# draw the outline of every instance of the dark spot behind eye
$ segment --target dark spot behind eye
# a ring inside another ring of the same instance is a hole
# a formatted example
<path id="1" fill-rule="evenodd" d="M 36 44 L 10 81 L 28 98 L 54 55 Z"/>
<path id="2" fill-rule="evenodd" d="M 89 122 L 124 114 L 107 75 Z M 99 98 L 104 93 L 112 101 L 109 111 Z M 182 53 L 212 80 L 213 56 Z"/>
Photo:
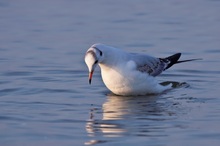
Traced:
<path id="1" fill-rule="evenodd" d="M 98 63 L 98 60 L 97 60 L 93 63 L 96 64 Z"/>
<path id="2" fill-rule="evenodd" d="M 103 54 L 101 50 L 100 50 L 96 47 L 92 47 L 95 49 L 99 51 L 100 55 L 101 57 L 102 55 Z"/>

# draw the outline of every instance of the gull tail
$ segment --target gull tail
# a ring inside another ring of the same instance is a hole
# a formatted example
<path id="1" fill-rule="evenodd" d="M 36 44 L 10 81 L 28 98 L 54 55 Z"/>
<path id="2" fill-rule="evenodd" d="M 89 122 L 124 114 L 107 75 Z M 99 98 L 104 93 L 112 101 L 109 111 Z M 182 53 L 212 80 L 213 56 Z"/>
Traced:
<path id="1" fill-rule="evenodd" d="M 178 63 L 189 62 L 189 61 L 202 60 L 201 58 L 193 59 L 183 60 L 179 61 L 179 59 L 181 55 L 181 53 L 177 53 L 173 55 L 166 58 L 160 59 L 164 62 L 168 64 L 167 65 L 165 69 L 164 70 L 168 69 L 169 68 L 173 65 Z"/>

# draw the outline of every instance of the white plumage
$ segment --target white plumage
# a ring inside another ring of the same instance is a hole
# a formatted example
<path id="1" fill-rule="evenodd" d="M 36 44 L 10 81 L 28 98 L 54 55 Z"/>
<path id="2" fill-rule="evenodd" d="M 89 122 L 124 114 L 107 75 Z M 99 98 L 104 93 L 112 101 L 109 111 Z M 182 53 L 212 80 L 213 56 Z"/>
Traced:
<path id="1" fill-rule="evenodd" d="M 103 81 L 107 88 L 115 94 L 120 95 L 137 95 L 156 94 L 161 93 L 167 90 L 172 88 L 172 84 L 165 86 L 159 84 L 155 77 L 173 65 L 173 64 L 183 62 L 195 60 L 195 59 L 180 61 L 177 60 L 181 57 L 181 52 L 166 58 L 158 58 L 154 57 L 144 54 L 139 54 L 129 53 L 119 49 L 109 46 L 102 44 L 95 44 L 90 47 L 86 53 L 85 57 L 85 61 L 88 67 L 89 71 L 89 83 L 91 83 L 92 76 L 96 66 L 99 65 L 101 69 L 101 73 Z"/>

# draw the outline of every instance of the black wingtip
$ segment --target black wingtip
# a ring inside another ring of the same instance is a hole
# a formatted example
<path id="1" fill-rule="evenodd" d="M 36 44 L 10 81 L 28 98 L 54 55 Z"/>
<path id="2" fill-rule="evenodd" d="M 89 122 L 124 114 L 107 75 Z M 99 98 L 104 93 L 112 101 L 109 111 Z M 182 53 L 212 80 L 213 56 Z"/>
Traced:
<path id="1" fill-rule="evenodd" d="M 202 58 L 195 58 L 197 59 L 193 59 L 185 60 L 178 61 L 175 63 L 180 63 L 192 61 L 203 60 Z"/>
<path id="2" fill-rule="evenodd" d="M 177 63 L 181 55 L 181 53 L 177 53 L 164 59 L 161 59 L 165 61 L 165 62 L 169 62 L 166 68 L 165 69 L 165 70 L 169 68 L 173 65 Z"/>
<path id="3" fill-rule="evenodd" d="M 187 62 L 191 61 L 202 60 L 202 58 L 190 59 L 186 60 L 182 60 L 178 61 L 181 56 L 181 53 L 177 53 L 173 55 L 163 59 L 160 59 L 165 62 L 168 62 L 168 64 L 166 68 L 164 70 L 168 69 L 169 68 L 173 65 L 179 63 Z"/>
<path id="4" fill-rule="evenodd" d="M 181 56 L 181 53 L 177 53 L 175 54 L 170 56 L 164 59 L 170 60 L 168 61 L 172 62 L 177 62 Z"/>

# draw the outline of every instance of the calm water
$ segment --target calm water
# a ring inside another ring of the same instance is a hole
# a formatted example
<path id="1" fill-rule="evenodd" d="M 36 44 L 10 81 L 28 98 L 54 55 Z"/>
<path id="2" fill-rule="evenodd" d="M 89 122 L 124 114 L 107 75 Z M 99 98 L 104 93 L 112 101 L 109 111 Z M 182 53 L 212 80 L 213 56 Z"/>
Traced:
<path id="1" fill-rule="evenodd" d="M 116 2 L 96 0 L 92 1 L 84 0 L 46 0 L 42 1 L 28 0 L 1 0 L 0 5 L 0 146 L 45 146 L 52 145 L 56 146 L 95 145 L 143 145 L 156 146 L 197 145 L 204 146 L 208 145 L 217 146 L 220 142 L 220 51 L 220 0 L 186 0 L 181 2 L 173 0 L 166 1 L 154 0 L 120 0 Z M 182 59 L 203 58 L 203 60 L 177 65 L 164 73 L 158 78 L 161 82 L 170 81 L 183 83 L 186 85 L 161 95 L 136 97 L 120 97 L 111 94 L 103 84 L 100 77 L 100 68 L 95 71 L 92 85 L 88 85 L 88 75 L 87 68 L 84 62 L 84 53 L 90 45 L 99 42 L 115 46 L 133 52 L 141 52 L 160 57 L 165 57 L 177 52 L 183 52 Z"/>

